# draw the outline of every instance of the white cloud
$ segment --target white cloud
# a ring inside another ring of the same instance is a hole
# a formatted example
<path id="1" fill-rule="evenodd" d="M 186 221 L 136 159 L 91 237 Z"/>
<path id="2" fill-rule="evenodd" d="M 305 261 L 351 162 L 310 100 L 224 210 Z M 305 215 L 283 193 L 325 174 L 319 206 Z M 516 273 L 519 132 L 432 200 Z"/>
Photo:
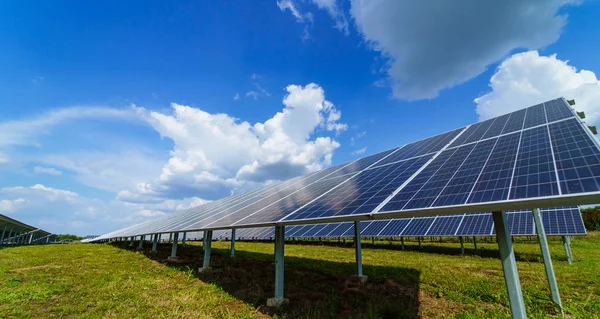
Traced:
<path id="1" fill-rule="evenodd" d="M 0 212 L 4 211 L 5 212 L 11 212 L 16 210 L 18 205 L 25 203 L 26 200 L 22 198 L 16 198 L 18 199 L 10 200 L 6 199 L 0 200 Z"/>
<path id="2" fill-rule="evenodd" d="M 304 41 L 310 40 L 310 34 L 309 29 L 312 28 L 313 22 L 313 18 L 312 13 L 308 12 L 304 13 L 301 13 L 297 6 L 295 1 L 291 0 L 277 0 L 277 4 L 281 11 L 286 12 L 284 11 L 289 10 L 296 19 L 298 23 L 304 24 L 302 39 Z"/>
<path id="3" fill-rule="evenodd" d="M 0 154 L 0 164 L 7 163 L 10 161 L 7 155 L 5 155 L 1 153 Z"/>
<path id="4" fill-rule="evenodd" d="M 343 9 L 338 6 L 338 0 L 311 0 L 320 9 L 327 11 L 327 12 L 335 22 L 335 28 L 341 31 L 348 36 L 349 32 L 348 23 Z"/>
<path id="5" fill-rule="evenodd" d="M 320 169 L 331 164 L 331 157 L 340 144 L 329 136 L 312 136 L 317 132 L 330 132 L 337 133 L 346 129 L 347 125 L 339 122 L 341 114 L 332 103 L 326 100 L 324 90 L 316 84 L 309 84 L 305 86 L 291 85 L 286 88 L 288 93 L 283 100 L 284 109 L 263 123 L 250 124 L 224 114 L 211 114 L 199 109 L 172 103 L 173 114 L 165 114 L 135 107 L 136 112 L 164 137 L 172 140 L 175 145 L 171 153 L 171 157 L 162 169 L 162 173 L 154 180 L 138 184 L 136 188 L 118 193 L 118 199 L 138 203 L 152 202 L 154 198 L 190 198 L 197 195 L 204 199 L 216 198 L 228 195 L 233 191 L 247 189 L 271 180 L 281 180 Z"/>
<path id="6" fill-rule="evenodd" d="M 250 77 L 250 79 L 255 80 L 262 78 L 260 77 L 262 76 L 256 73 L 253 73 Z"/>
<path id="7" fill-rule="evenodd" d="M 389 59 L 385 70 L 387 74 L 386 82 L 392 89 L 395 97 L 403 99 L 412 100 L 436 97 L 441 90 L 455 86 L 468 80 L 483 72 L 487 66 L 501 59 L 512 50 L 517 48 L 538 49 L 556 41 L 568 17 L 559 10 L 568 4 L 577 3 L 577 0 L 533 0 L 481 1 L 477 0 L 459 1 L 438 0 L 434 1 L 358 0 L 352 0 L 350 12 L 357 29 L 374 50 L 381 52 L 383 56 Z"/>
<path id="8" fill-rule="evenodd" d="M 255 100 L 257 100 L 259 95 L 258 92 L 254 91 L 250 91 L 246 92 L 246 94 L 247 97 L 251 97 Z"/>
<path id="9" fill-rule="evenodd" d="M 476 99 L 477 107 L 477 112 L 482 120 L 493 117 L 559 97 L 576 100 L 576 110 L 586 112 L 586 122 L 600 125 L 600 82 L 594 73 L 583 69 L 579 71 L 565 61 L 558 59 L 556 55 L 542 56 L 536 51 L 530 51 L 513 55 L 502 62 L 490 80 L 491 91 Z"/>
<path id="10" fill-rule="evenodd" d="M 54 168 L 48 168 L 37 166 L 33 169 L 36 174 L 47 174 L 55 176 L 59 176 L 63 174 L 63 172 Z"/>
<path id="11" fill-rule="evenodd" d="M 236 93 L 233 98 L 234 101 L 239 100 L 240 96 L 239 97 L 239 93 Z"/>
<path id="12" fill-rule="evenodd" d="M 359 155 L 365 153 L 367 149 L 367 147 L 363 147 L 363 148 L 356 150 L 352 152 L 352 155 Z"/>

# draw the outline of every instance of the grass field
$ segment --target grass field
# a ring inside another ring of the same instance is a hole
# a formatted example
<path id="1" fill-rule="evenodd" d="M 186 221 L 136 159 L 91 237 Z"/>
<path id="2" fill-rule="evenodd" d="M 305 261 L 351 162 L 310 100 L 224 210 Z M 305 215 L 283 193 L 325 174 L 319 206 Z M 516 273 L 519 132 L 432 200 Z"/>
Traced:
<path id="1" fill-rule="evenodd" d="M 286 244 L 285 293 L 291 303 L 278 311 L 263 306 L 273 293 L 274 272 L 272 243 L 236 242 L 236 259 L 227 257 L 229 242 L 213 242 L 212 271 L 199 275 L 195 270 L 202 257 L 200 244 L 196 243 L 178 249 L 182 262 L 175 265 L 165 262 L 171 245 L 160 245 L 158 256 L 149 256 L 149 246 L 142 254 L 125 246 L 78 244 L 0 248 L 0 318 L 259 318 L 263 317 L 300 318 L 507 318 L 510 314 L 496 243 L 479 242 L 478 254 L 468 248 L 466 256 L 459 256 L 458 243 L 425 241 L 420 251 L 415 242 L 407 243 L 407 251 L 400 251 L 398 243 L 378 242 L 373 246 L 367 240 L 363 245 L 364 272 L 370 280 L 362 286 L 349 278 L 354 272 L 354 251 L 350 243 L 308 244 Z M 550 247 L 564 307 L 568 316 L 575 318 L 600 318 L 600 234 L 594 232 L 583 238 L 578 238 L 571 242 L 575 261 L 571 266 L 567 264 L 561 240 L 550 240 Z M 519 272 L 528 313 L 531 318 L 560 317 L 559 313 L 552 304 L 537 241 L 519 241 L 515 243 Z"/>

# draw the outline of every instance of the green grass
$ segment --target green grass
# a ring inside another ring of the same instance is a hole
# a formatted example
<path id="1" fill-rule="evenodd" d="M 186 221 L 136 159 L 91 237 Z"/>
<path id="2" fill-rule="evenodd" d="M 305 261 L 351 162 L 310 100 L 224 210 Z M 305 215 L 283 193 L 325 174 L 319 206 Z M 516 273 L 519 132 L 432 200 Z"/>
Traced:
<path id="1" fill-rule="evenodd" d="M 184 259 L 182 264 L 170 265 L 164 260 L 171 250 L 169 245 L 160 245 L 159 256 L 153 257 L 110 245 L 85 245 L 81 244 L 17 247 L 0 249 L 0 317 L 35 318 L 56 317 L 83 318 L 251 318 L 263 316 L 286 318 L 484 318 L 508 318 L 510 314 L 504 281 L 495 243 L 479 242 L 477 255 L 466 242 L 467 256 L 460 256 L 457 242 L 430 242 L 426 239 L 420 251 L 415 242 L 407 242 L 407 251 L 399 251 L 399 243 L 377 242 L 373 247 L 368 240 L 363 243 L 364 273 L 370 277 L 366 285 L 358 285 L 348 278 L 354 271 L 354 249 L 348 244 L 286 244 L 286 297 L 290 299 L 289 305 L 276 312 L 263 306 L 273 292 L 273 243 L 236 242 L 236 259 L 227 258 L 229 242 L 213 242 L 212 272 L 200 275 L 193 270 L 201 262 L 202 254 L 198 242 L 179 249 L 178 254 Z M 593 232 L 584 238 L 577 238 L 571 243 L 575 260 L 572 265 L 567 264 L 561 240 L 549 241 L 559 288 L 566 314 L 574 318 L 600 318 L 600 233 Z M 560 317 L 559 313 L 552 303 L 537 241 L 517 240 L 515 247 L 520 278 L 528 314 L 532 318 Z"/>

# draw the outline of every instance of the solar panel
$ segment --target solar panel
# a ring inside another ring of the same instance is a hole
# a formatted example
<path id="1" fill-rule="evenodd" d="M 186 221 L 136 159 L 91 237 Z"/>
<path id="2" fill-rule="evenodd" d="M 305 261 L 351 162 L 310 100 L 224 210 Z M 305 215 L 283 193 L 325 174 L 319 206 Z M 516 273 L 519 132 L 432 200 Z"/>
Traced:
<path id="1" fill-rule="evenodd" d="M 594 203 L 600 201 L 600 150 L 598 143 L 565 100 L 561 98 L 458 129 L 308 175 L 204 205 L 170 217 L 131 227 L 99 237 L 148 234 L 154 232 L 185 231 L 242 227 L 341 222 L 351 220 L 405 218 L 428 215 L 471 213 L 479 211 Z M 400 232 L 410 234 L 426 234 L 435 219 L 413 219 Z M 468 232 L 470 223 L 481 222 L 488 226 L 487 218 L 468 218 L 464 216 L 457 227 L 457 233 Z M 382 234 L 387 234 L 403 223 L 394 220 L 385 225 L 378 223 Z M 446 232 L 435 223 L 432 233 Z M 329 231 L 341 236 L 341 228 L 337 226 Z M 455 223 L 459 218 L 448 218 L 439 222 Z M 315 235 L 329 228 L 325 226 L 316 230 Z M 514 215 L 512 219 L 523 218 L 527 219 L 526 215 Z"/>

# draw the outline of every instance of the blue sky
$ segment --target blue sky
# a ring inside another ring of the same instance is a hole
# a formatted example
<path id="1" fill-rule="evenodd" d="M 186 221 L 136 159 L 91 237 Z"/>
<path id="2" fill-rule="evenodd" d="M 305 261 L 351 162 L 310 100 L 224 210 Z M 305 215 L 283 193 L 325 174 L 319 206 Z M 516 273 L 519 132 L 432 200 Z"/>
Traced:
<path id="1" fill-rule="evenodd" d="M 593 125 L 600 116 L 600 85 L 594 72 L 599 72 L 600 6 L 599 1 L 508 1 L 491 5 L 468 0 L 458 5 L 439 0 L 431 3 L 388 1 L 274 0 L 227 2 L 106 1 L 97 3 L 74 1 L 12 1 L 0 3 L 0 213 L 55 232 L 98 234 L 149 218 L 153 218 L 231 194 L 370 154 L 559 96 L 575 98 Z"/>

